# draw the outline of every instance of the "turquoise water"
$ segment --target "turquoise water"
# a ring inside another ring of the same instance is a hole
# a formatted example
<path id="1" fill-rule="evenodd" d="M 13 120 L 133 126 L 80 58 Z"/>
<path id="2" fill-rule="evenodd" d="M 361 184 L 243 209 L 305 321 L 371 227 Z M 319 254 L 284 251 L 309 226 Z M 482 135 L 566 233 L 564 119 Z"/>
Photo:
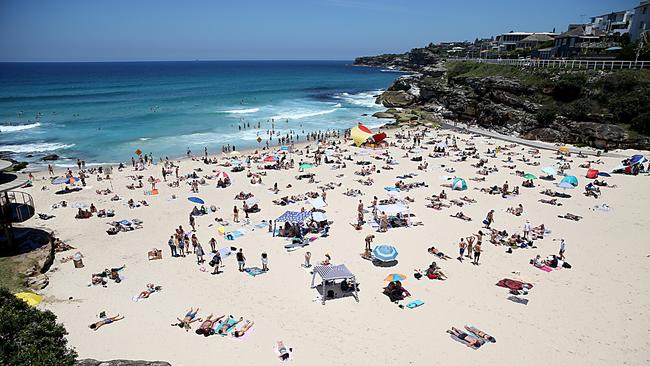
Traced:
<path id="1" fill-rule="evenodd" d="M 220 152 L 223 144 L 235 145 L 238 149 L 265 145 L 256 142 L 258 135 L 264 139 L 274 120 L 275 129 L 283 134 L 292 130 L 299 134 L 317 130 L 349 128 L 360 120 L 370 126 L 378 126 L 382 122 L 369 116 L 382 108 L 374 103 L 374 96 L 391 83 L 399 75 L 370 68 L 351 66 L 349 62 L 327 61 L 292 62 L 280 61 L 236 62 L 148 62 L 126 63 L 0 63 L 0 151 L 18 160 L 36 161 L 46 154 L 55 153 L 65 158 L 58 164 L 69 165 L 77 158 L 96 163 L 127 161 L 136 149 L 158 156 L 181 156 L 188 148 L 200 154 L 206 145 L 211 153 Z M 241 123 L 262 127 L 239 130 Z"/>

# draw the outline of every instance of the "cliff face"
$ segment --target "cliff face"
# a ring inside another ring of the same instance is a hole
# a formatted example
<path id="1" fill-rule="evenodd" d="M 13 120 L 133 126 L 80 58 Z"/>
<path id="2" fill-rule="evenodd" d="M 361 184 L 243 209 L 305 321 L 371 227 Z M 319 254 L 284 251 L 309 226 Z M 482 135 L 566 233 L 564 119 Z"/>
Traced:
<path id="1" fill-rule="evenodd" d="M 427 52 L 432 57 L 417 60 L 429 60 L 422 64 L 409 62 L 414 55 L 413 51 L 406 54 L 391 57 L 367 58 L 358 59 L 359 63 L 384 67 L 390 66 L 415 71 L 413 75 L 404 76 L 395 81 L 375 102 L 389 108 L 399 108 L 375 114 L 380 118 L 394 117 L 398 122 L 417 121 L 413 116 L 426 115 L 430 119 L 442 119 L 464 121 L 505 134 L 515 134 L 525 138 L 592 146 L 600 148 L 629 148 L 650 149 L 650 138 L 643 135 L 650 132 L 650 74 L 644 71 L 616 72 L 593 72 L 544 69 L 526 70 L 514 67 L 463 62 L 445 62 Z"/>

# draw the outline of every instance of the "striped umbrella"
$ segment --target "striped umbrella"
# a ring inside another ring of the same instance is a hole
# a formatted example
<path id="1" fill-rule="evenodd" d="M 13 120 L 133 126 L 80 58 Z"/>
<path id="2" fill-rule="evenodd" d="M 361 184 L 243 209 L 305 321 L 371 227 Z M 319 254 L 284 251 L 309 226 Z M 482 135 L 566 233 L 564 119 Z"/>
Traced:
<path id="1" fill-rule="evenodd" d="M 406 275 L 401 274 L 397 273 L 392 273 L 394 274 L 390 274 L 383 280 L 386 281 L 402 281 L 406 279 L 407 278 Z"/>
<path id="2" fill-rule="evenodd" d="M 374 258 L 380 261 L 385 262 L 392 261 L 397 258 L 398 252 L 396 248 L 390 245 L 379 245 L 374 248 L 372 253 Z"/>

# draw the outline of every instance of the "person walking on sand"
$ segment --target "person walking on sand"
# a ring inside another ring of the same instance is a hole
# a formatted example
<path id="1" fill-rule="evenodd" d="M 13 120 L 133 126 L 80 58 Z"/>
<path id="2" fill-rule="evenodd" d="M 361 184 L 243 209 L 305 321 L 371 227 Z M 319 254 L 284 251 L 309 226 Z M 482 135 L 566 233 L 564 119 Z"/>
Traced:
<path id="1" fill-rule="evenodd" d="M 563 237 L 560 242 L 559 256 L 561 260 L 564 260 L 564 254 L 566 249 L 566 245 L 565 240 Z"/>
<path id="2" fill-rule="evenodd" d="M 48 164 L 48 172 L 50 176 L 53 176 L 54 174 L 53 166 L 50 164 Z"/>
<path id="3" fill-rule="evenodd" d="M 196 245 L 194 249 L 197 259 L 197 264 L 199 265 L 205 262 L 204 258 L 204 254 L 205 254 L 201 245 L 197 239 Z"/>
<path id="4" fill-rule="evenodd" d="M 233 209 L 233 221 L 236 223 L 240 222 L 239 221 L 239 211 L 236 205 L 235 205 Z"/>
<path id="5" fill-rule="evenodd" d="M 236 255 L 237 263 L 238 261 L 239 271 L 242 272 L 244 271 L 246 257 L 244 256 L 242 248 L 240 248 Z"/>
<path id="6" fill-rule="evenodd" d="M 494 210 L 490 210 L 488 213 L 484 222 L 486 228 L 490 228 L 490 227 L 494 220 Z"/>
<path id="7" fill-rule="evenodd" d="M 375 237 L 375 235 L 371 234 L 370 234 L 365 237 L 365 250 L 366 252 L 370 252 L 371 250 L 371 244 Z"/>
<path id="8" fill-rule="evenodd" d="M 191 227 L 193 232 L 196 232 L 195 224 L 195 220 L 194 216 L 190 213 L 189 218 L 189 224 Z"/>
<path id="9" fill-rule="evenodd" d="M 175 242 L 174 237 L 175 236 L 171 235 L 169 241 L 168 239 L 168 244 L 170 248 L 171 254 L 172 257 L 176 257 L 178 256 L 176 243 Z"/>
<path id="10" fill-rule="evenodd" d="M 221 255 L 219 251 L 216 251 L 214 256 L 211 262 L 214 266 L 214 270 L 213 270 L 212 274 L 216 274 L 220 273 L 219 269 L 222 262 Z"/>
<path id="11" fill-rule="evenodd" d="M 216 253 L 217 252 L 216 247 L 217 243 L 214 237 L 210 239 L 209 243 L 211 248 L 211 252 L 214 253 Z"/>
<path id="12" fill-rule="evenodd" d="M 529 220 L 526 220 L 523 227 L 523 237 L 524 239 L 528 239 L 531 230 L 531 226 Z"/>
<path id="13" fill-rule="evenodd" d="M 261 254 L 261 258 L 262 270 L 265 271 L 265 272 L 269 270 L 268 267 L 268 257 L 267 253 L 264 252 Z"/>
<path id="14" fill-rule="evenodd" d="M 311 256 L 311 252 L 307 251 L 305 254 L 304 258 L 304 262 L 303 267 L 306 268 L 310 268 L 311 266 L 310 262 Z"/>
<path id="15" fill-rule="evenodd" d="M 459 257 L 457 258 L 461 263 L 463 260 L 463 256 L 467 245 L 463 238 L 460 238 L 459 247 Z"/>

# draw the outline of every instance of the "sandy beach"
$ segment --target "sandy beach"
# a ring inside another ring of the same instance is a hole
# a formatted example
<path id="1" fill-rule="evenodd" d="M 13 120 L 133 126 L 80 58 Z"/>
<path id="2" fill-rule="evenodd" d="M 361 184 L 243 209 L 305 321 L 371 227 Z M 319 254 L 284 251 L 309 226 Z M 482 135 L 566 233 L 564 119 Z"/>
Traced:
<path id="1" fill-rule="evenodd" d="M 25 190 L 34 196 L 38 212 L 56 216 L 48 220 L 33 218 L 24 225 L 45 228 L 76 249 L 58 253 L 41 308 L 52 310 L 69 332 L 68 340 L 82 358 L 163 360 L 175 365 L 205 365 L 214 363 L 271 365 L 280 362 L 273 348 L 280 339 L 292 349 L 290 362 L 297 365 L 426 364 L 641 365 L 650 363 L 648 329 L 650 318 L 650 289 L 644 281 L 650 276 L 648 247 L 650 186 L 647 173 L 633 175 L 612 174 L 598 198 L 584 196 L 587 169 L 578 167 L 590 160 L 602 160 L 591 167 L 608 173 L 622 162 L 620 158 L 568 156 L 566 174 L 578 177 L 579 185 L 574 189 L 557 188 L 561 175 L 553 182 L 535 178 L 533 188 L 522 187 L 518 170 L 540 177 L 542 167 L 559 165 L 557 151 L 531 152 L 531 148 L 450 130 L 428 130 L 416 150 L 405 155 L 414 143 L 395 134 L 416 133 L 416 128 L 387 130 L 390 148 L 377 150 L 359 148 L 341 137 L 332 158 L 346 164 L 346 168 L 332 169 L 333 164 L 321 164 L 305 171 L 315 174 L 315 182 L 295 179 L 300 161 L 313 164 L 316 142 L 310 143 L 310 154 L 292 153 L 296 166 L 287 170 L 261 170 L 252 162 L 251 172 L 265 171 L 262 184 L 252 185 L 246 171 L 233 173 L 219 164 L 229 159 L 219 155 L 217 164 L 206 165 L 201 159 L 176 161 L 181 176 L 197 171 L 199 177 L 221 170 L 233 177 L 231 186 L 219 190 L 213 178 L 195 194 L 184 179 L 177 188 L 157 183 L 158 195 L 144 195 L 150 188 L 149 175 L 162 180 L 160 163 L 135 172 L 130 163 L 120 172 L 115 168 L 109 182 L 90 174 L 82 191 L 60 195 L 53 194 L 65 185 L 52 185 L 47 171 L 35 173 L 34 186 Z M 281 197 L 315 192 L 328 183 L 325 212 L 331 222 L 328 236 L 306 234 L 316 238 L 308 246 L 287 252 L 287 239 L 273 236 L 261 220 L 274 220 L 288 210 L 312 209 L 307 200 L 284 206 L 272 203 Z M 384 187 L 395 187 L 398 177 L 410 173 L 415 175 L 402 181 L 426 185 L 398 193 L 417 225 L 377 232 L 367 223 L 355 231 L 359 199 L 364 203 L 366 221 L 371 218 L 373 195 L 381 200 L 390 198 Z M 311 269 L 302 267 L 307 250 L 312 253 L 311 264 L 318 264 L 329 253 L 332 265 L 345 264 L 360 282 L 359 303 L 351 296 L 329 299 L 322 306 L 318 291 L 311 287 Z M 172 325 L 191 308 L 199 308 L 198 317 L 229 315 L 255 323 L 243 338 L 196 335 L 197 321 L 189 332 Z M 195 254 L 172 258 L 167 241 L 179 225 L 190 231 L 188 216 L 195 205 L 186 198 L 196 196 L 205 201 L 205 207 L 215 206 L 217 211 L 196 217 L 196 235 L 206 254 L 206 262 L 198 265 Z M 529 247 L 507 251 L 508 246 L 492 244 L 482 222 L 490 210 L 495 210 L 492 228 L 521 234 L 527 219 L 532 227 L 544 224 L 548 232 Z M 260 253 L 267 252 L 269 271 L 255 276 L 238 271 L 234 253 L 223 259 L 222 273 L 211 275 L 209 239 L 216 238 L 217 248 L 232 247 L 243 250 L 247 267 L 261 267 Z M 390 244 L 398 250 L 397 265 L 381 267 L 361 257 L 366 235 L 375 234 L 373 245 Z M 451 338 L 446 329 L 474 325 L 497 339 L 474 350 Z M 480 231 L 485 232 L 479 266 L 468 258 L 458 262 L 458 241 Z M 233 205 L 242 208 L 242 201 L 234 198 L 240 192 L 253 193 L 262 211 L 250 214 L 250 224 L 233 223 Z M 387 275 L 394 273 L 407 275 L 402 282 L 411 295 L 397 305 L 382 293 Z M 529 263 L 536 256 L 558 255 L 561 238 L 566 242 L 565 260 L 573 267 L 542 270 Z M 534 285 L 526 294 L 515 295 L 528 304 L 508 300 L 509 290 L 495 284 L 506 277 Z M 108 279 L 106 286 L 90 285 L 92 274 L 124 265 L 120 284 Z M 116 212 L 114 217 L 75 219 L 78 203 Z M 108 236 L 109 221 L 141 219 L 143 228 Z M 498 171 L 480 176 L 473 154 L 459 162 L 459 154 L 473 148 Z M 447 277 L 445 281 L 414 278 L 414 269 L 425 270 L 434 260 Z M 571 194 L 572 198 L 557 198 L 562 207 L 539 202 L 545 189 Z M 229 242 L 219 233 L 218 217 L 228 221 L 225 232 L 244 228 L 244 235 Z M 93 331 L 87 326 L 98 321 L 101 312 L 126 318 Z M 503 185 L 507 180 L 511 190 L 518 186 L 519 195 L 488 194 L 479 189 Z M 374 165 L 372 186 L 361 185 L 355 172 Z M 428 208 L 429 198 L 443 191 L 448 195 L 441 210 Z M 142 301 L 132 301 L 150 282 L 163 288 Z M 469 189 L 458 191 L 440 186 L 452 183 L 452 177 L 464 178 Z M 431 157 L 435 144 L 448 140 L 447 156 Z M 84 268 L 75 268 L 72 261 L 61 261 L 77 252 L 83 253 Z M 142 175 L 144 188 L 127 189 L 133 175 Z M 452 258 L 446 261 L 427 252 L 432 245 Z M 153 248 L 162 249 L 162 260 L 148 260 L 147 253 Z M 148 207 L 128 208 L 127 200 L 146 200 Z M 398 163 L 385 170 L 385 150 Z M 583 217 L 579 222 L 557 217 L 568 212 Z M 348 189 L 359 189 L 364 195 L 352 198 L 343 194 Z M 517 217 L 506 209 L 522 204 L 524 212 Z M 459 206 L 450 202 L 465 197 L 477 201 Z M 417 298 L 425 303 L 413 309 L 404 306 Z M 461 211 L 473 220 L 467 221 L 449 216 Z M 616 151 L 625 157 L 646 152 Z M 50 208 L 64 199 L 68 207 Z M 280 193 L 269 191 L 276 182 Z M 106 196 L 95 191 L 112 189 Z M 57 169 L 56 176 L 64 176 L 66 171 Z M 422 161 L 411 161 L 413 156 L 422 156 Z M 494 158 L 486 153 L 498 149 Z"/>

